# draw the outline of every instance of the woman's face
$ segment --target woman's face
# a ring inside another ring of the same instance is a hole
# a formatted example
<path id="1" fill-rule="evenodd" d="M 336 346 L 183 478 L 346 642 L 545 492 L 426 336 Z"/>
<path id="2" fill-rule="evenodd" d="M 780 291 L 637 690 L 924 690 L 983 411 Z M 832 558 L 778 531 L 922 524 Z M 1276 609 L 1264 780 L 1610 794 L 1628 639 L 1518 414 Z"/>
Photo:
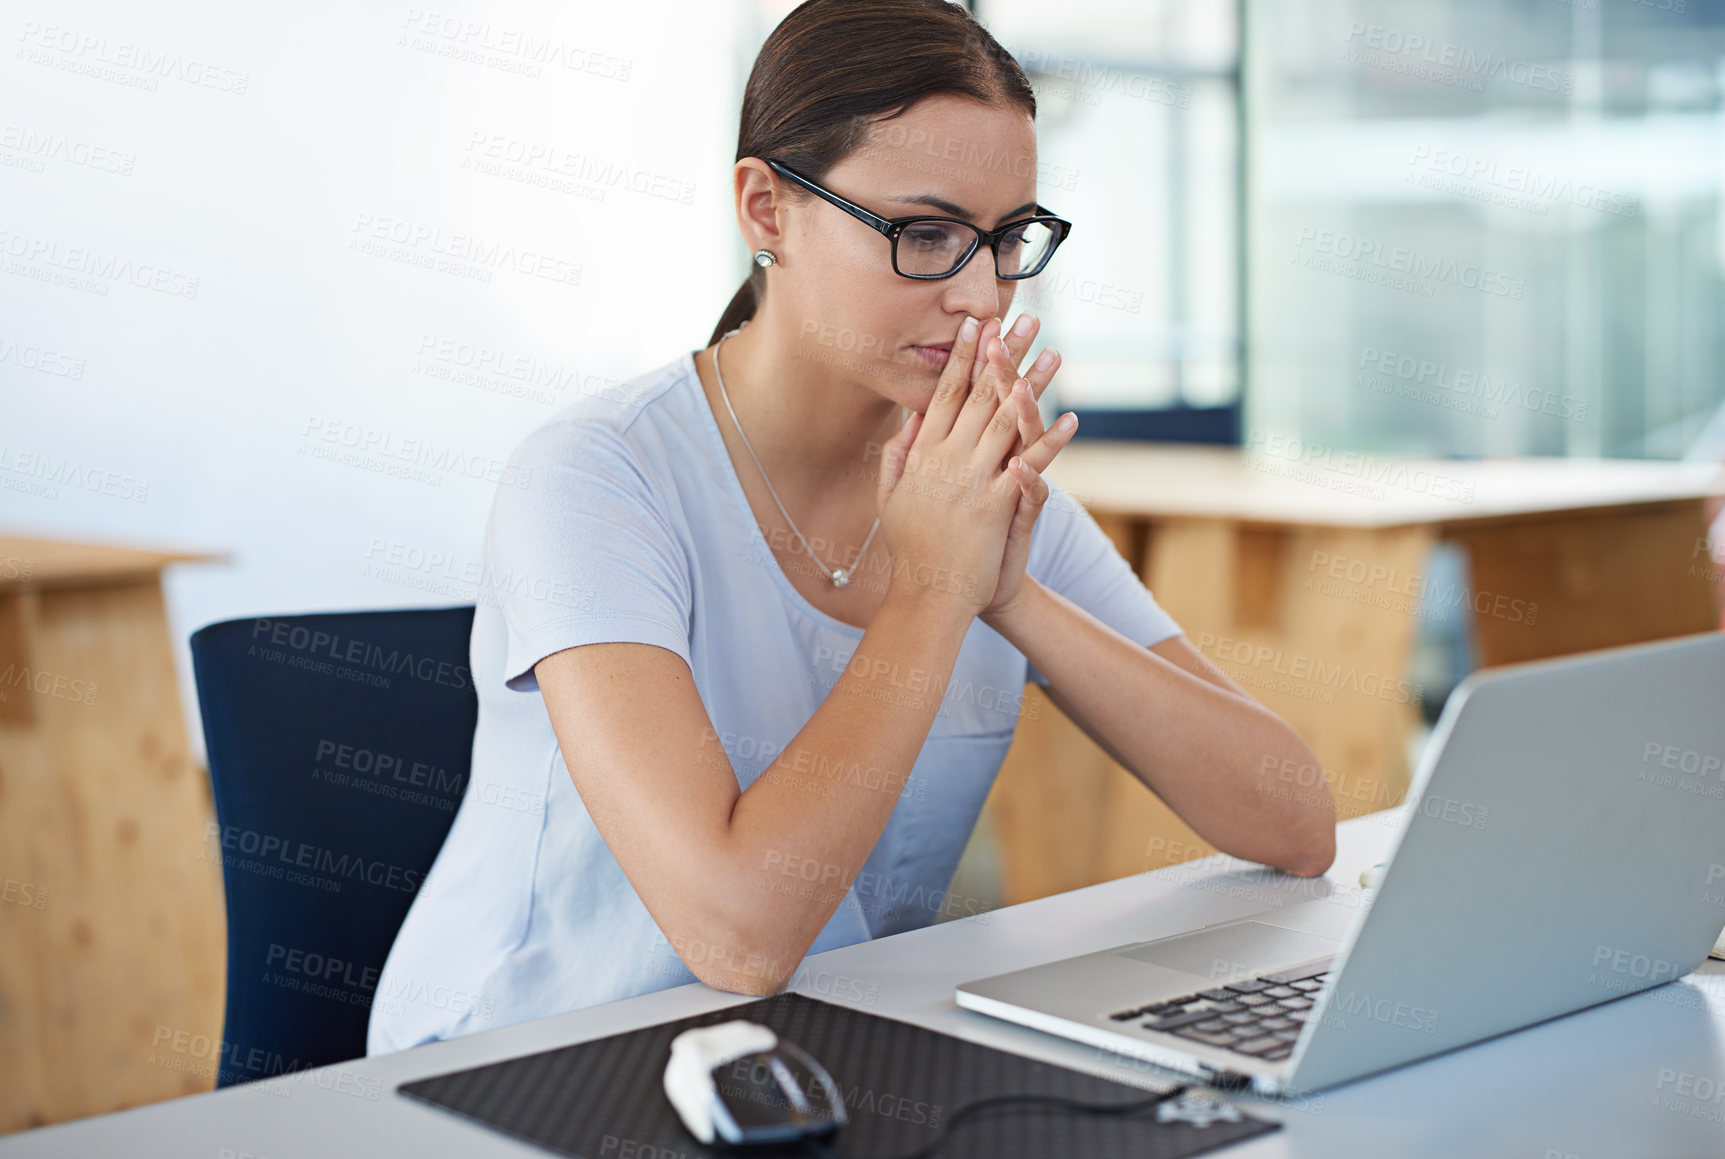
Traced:
<path id="1" fill-rule="evenodd" d="M 860 384 L 912 410 L 925 411 L 946 359 L 940 347 L 950 347 L 965 316 L 1007 318 L 1017 282 L 998 278 L 990 249 L 981 245 L 957 274 L 939 280 L 913 280 L 894 272 L 890 240 L 839 207 L 811 195 L 808 201 L 789 204 L 782 219 L 786 235 L 777 250 L 784 261 L 772 269 L 767 304 L 794 333 L 800 355 L 835 377 Z M 1015 105 L 986 105 L 947 93 L 924 98 L 898 117 L 874 123 L 864 143 L 837 163 L 822 182 L 825 188 L 882 217 L 892 219 L 921 214 L 961 218 L 988 229 L 1033 213 L 1036 200 L 1036 140 L 1031 116 Z M 901 241 L 901 261 L 908 261 L 910 240 Z"/>

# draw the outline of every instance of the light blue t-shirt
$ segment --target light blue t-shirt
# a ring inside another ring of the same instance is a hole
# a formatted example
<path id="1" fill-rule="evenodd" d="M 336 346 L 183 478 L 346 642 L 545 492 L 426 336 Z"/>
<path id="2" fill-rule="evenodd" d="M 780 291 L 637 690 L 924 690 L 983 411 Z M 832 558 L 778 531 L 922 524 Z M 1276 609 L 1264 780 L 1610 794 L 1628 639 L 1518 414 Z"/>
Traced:
<path id="1" fill-rule="evenodd" d="M 698 776 L 729 763 L 745 790 L 815 713 L 865 633 L 818 610 L 791 586 L 756 522 L 688 352 L 655 370 L 562 408 L 520 443 L 500 481 L 486 529 L 470 651 L 479 707 L 471 774 L 450 833 L 409 912 L 380 975 L 369 1024 L 368 1053 L 382 1053 L 696 981 L 657 926 L 595 827 L 566 769 L 532 666 L 551 653 L 591 642 L 634 641 L 668 648 L 686 661 L 714 728 Z M 808 951 L 815 953 L 931 924 L 944 913 L 968 914 L 947 889 L 1023 713 L 1025 681 L 1047 682 L 998 632 L 971 621 L 938 714 L 885 830 L 841 903 Z M 1134 641 L 1149 646 L 1180 632 L 1085 509 L 1051 481 L 1051 495 L 1034 531 L 1026 572 Z M 907 675 L 906 696 L 929 693 Z"/>

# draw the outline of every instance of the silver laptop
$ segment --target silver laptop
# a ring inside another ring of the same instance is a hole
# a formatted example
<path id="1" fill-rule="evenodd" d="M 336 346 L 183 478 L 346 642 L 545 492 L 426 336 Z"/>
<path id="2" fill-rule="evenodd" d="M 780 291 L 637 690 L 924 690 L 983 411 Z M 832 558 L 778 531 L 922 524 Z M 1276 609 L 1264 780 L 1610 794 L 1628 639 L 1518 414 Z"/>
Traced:
<path id="1" fill-rule="evenodd" d="M 1349 1081 L 1672 981 L 1702 964 L 1725 922 L 1725 637 L 1712 633 L 1472 672 L 1449 697 L 1414 776 L 1387 863 L 1369 894 L 1335 894 L 1184 932 L 960 984 L 959 1006 L 1173 1068 L 1222 1087 L 1284 1097 Z"/>

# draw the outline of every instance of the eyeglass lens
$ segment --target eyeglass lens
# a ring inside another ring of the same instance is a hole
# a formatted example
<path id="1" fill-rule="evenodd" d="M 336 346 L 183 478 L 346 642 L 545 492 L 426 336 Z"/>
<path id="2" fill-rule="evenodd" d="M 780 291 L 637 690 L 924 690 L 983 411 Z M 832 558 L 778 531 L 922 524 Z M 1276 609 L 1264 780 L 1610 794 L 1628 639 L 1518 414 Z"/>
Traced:
<path id="1" fill-rule="evenodd" d="M 972 246 L 980 241 L 976 231 L 960 222 L 920 221 L 907 225 L 896 238 L 896 260 L 901 273 L 916 276 L 936 276 L 948 274 L 956 269 Z M 1056 241 L 1056 231 L 1044 222 L 1030 222 L 1015 228 L 999 242 L 995 255 L 998 276 L 1005 277 L 1035 273 L 1048 260 Z"/>

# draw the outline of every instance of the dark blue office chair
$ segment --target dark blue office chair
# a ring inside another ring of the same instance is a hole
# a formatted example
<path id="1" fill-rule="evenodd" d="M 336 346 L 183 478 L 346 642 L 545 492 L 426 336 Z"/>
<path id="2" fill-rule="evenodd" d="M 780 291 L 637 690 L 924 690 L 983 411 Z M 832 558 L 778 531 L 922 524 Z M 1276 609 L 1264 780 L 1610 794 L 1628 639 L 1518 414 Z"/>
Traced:
<path id="1" fill-rule="evenodd" d="M 189 639 L 217 816 L 209 844 L 221 854 L 225 887 L 228 959 L 225 1022 L 217 1080 L 221 1087 L 362 1056 L 380 969 L 421 882 L 450 830 L 469 774 L 478 703 L 468 661 L 473 605 L 443 609 L 319 614 L 223 621 L 200 628 Z"/>

